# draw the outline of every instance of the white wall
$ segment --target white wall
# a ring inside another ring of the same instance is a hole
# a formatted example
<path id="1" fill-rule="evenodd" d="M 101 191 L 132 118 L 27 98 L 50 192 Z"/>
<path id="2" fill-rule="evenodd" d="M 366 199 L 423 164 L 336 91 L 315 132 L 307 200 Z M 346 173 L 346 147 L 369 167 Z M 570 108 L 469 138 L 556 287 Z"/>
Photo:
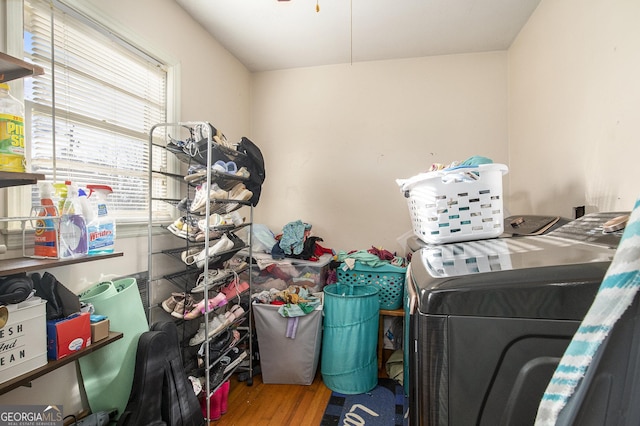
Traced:
<path id="1" fill-rule="evenodd" d="M 392 251 L 401 249 L 395 240 L 411 229 L 406 201 L 395 181 L 427 170 L 433 162 L 448 163 L 481 154 L 504 164 L 507 160 L 507 52 L 480 53 L 317 67 L 259 73 L 254 75 L 252 111 L 254 141 L 261 146 L 268 168 L 261 200 L 256 210 L 256 222 L 266 224 L 277 234 L 286 223 L 299 219 L 312 224 L 314 235 L 324 238 L 323 246 L 339 250 L 367 249 L 374 245 Z"/>
<path id="2" fill-rule="evenodd" d="M 176 61 L 181 71 L 178 89 L 181 95 L 181 121 L 209 121 L 224 132 L 231 141 L 239 140 L 250 129 L 250 73 L 200 27 L 172 0 L 113 0 L 109 1 L 91 0 L 91 6 L 105 12 L 107 21 L 114 22 L 139 39 Z M 138 238 L 117 238 L 116 250 L 124 253 L 123 257 L 63 267 L 54 268 L 49 270 L 58 280 L 74 292 L 79 293 L 92 284 L 98 282 L 103 274 L 125 276 L 146 270 L 148 249 L 146 234 Z M 20 388 L 0 396 L 0 404 L 63 404 L 65 415 L 77 412 L 87 406 L 82 389 L 78 382 L 75 364 L 72 363 L 34 381 L 31 388 Z M 176 239 L 172 236 L 161 244 L 175 244 Z"/>
<path id="3" fill-rule="evenodd" d="M 509 50 L 509 103 L 510 191 L 508 199 L 513 211 L 521 213 L 554 214 L 573 217 L 573 206 L 587 205 L 589 211 L 630 210 L 640 190 L 635 174 L 640 148 L 640 47 L 640 2 L 633 0 L 543 0 Z"/>

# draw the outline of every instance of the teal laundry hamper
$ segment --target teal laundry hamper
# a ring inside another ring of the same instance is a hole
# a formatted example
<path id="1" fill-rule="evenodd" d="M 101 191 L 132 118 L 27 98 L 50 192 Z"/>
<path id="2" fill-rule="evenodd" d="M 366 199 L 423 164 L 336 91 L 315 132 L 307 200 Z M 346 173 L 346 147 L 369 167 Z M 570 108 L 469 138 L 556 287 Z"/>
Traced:
<path id="1" fill-rule="evenodd" d="M 343 284 L 338 283 L 329 285 L 324 288 L 324 325 L 321 360 L 321 372 L 323 381 L 327 387 L 333 391 L 345 394 L 355 394 L 366 393 L 377 386 L 378 376 L 377 348 L 379 313 L 379 291 L 375 286 Z"/>

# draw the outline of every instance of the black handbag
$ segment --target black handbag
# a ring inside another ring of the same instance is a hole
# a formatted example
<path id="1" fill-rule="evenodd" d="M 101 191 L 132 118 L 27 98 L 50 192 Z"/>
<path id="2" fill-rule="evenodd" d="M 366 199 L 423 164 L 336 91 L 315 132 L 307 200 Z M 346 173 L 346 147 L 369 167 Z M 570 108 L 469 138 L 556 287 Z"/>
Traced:
<path id="1" fill-rule="evenodd" d="M 245 156 L 240 160 L 236 161 L 238 168 L 245 166 L 250 173 L 249 181 L 245 184 L 246 188 L 251 191 L 253 195 L 250 201 L 253 206 L 257 206 L 261 193 L 261 188 L 266 176 L 265 164 L 263 155 L 260 149 L 252 141 L 243 136 L 237 146 L 237 151 Z"/>
<path id="2" fill-rule="evenodd" d="M 17 304 L 27 299 L 31 294 L 33 290 L 33 283 L 30 277 L 27 276 L 26 273 L 19 273 L 0 278 L 0 304 Z"/>

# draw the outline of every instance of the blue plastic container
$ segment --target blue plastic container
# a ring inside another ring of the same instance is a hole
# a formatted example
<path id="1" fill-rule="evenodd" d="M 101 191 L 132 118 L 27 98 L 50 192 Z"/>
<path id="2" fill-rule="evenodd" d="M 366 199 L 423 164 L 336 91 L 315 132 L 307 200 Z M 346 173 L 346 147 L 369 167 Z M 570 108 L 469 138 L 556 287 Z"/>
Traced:
<path id="1" fill-rule="evenodd" d="M 324 328 L 322 344 L 321 367 L 321 372 L 325 385 L 333 391 L 345 394 L 358 394 L 370 391 L 377 385 L 378 379 L 377 345 L 378 335 L 379 309 L 378 289 L 373 286 L 354 285 L 337 283 L 329 285 L 324 288 Z"/>

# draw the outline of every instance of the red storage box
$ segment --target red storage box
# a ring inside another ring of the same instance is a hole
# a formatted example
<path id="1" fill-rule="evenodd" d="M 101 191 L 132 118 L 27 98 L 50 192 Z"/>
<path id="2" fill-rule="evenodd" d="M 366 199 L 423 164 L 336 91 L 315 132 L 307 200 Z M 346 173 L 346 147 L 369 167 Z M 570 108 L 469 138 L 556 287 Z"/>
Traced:
<path id="1" fill-rule="evenodd" d="M 54 360 L 61 359 L 90 345 L 91 341 L 90 313 L 80 313 L 58 320 L 53 320 L 47 321 L 47 358 Z"/>

